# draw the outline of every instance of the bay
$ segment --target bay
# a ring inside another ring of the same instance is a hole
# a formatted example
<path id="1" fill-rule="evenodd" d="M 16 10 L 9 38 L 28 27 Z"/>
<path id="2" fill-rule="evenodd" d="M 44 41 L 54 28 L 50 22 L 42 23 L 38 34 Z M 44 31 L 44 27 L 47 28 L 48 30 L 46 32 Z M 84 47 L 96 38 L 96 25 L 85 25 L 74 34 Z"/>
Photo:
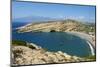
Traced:
<path id="1" fill-rule="evenodd" d="M 69 34 L 68 34 L 64 32 L 38 32 L 36 33 L 32 32 L 22 33 L 18 33 L 17 30 L 12 30 L 12 40 L 22 40 L 28 42 L 33 43 L 40 46 L 45 49 L 49 51 L 61 51 L 69 54 L 72 55 L 83 57 L 90 55 L 91 55 L 91 50 L 87 42 L 85 42 L 87 41 L 79 37 Z"/>

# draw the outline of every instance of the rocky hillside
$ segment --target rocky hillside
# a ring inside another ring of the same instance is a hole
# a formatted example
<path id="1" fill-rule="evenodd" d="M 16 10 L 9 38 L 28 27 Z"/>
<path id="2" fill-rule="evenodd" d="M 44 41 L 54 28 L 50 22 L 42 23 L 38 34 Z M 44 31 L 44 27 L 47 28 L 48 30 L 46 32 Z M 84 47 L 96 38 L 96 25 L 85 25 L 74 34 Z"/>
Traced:
<path id="1" fill-rule="evenodd" d="M 19 30 L 17 31 L 22 32 L 63 32 L 72 31 L 83 32 L 87 33 L 92 32 L 95 30 L 94 27 L 88 26 L 90 25 L 82 24 L 81 22 L 74 20 L 63 20 L 61 21 L 50 21 L 42 23 L 43 22 L 39 23 L 32 23 L 19 28 L 18 27 Z"/>
<path id="2" fill-rule="evenodd" d="M 75 56 L 68 55 L 68 54 L 61 51 L 53 52 L 47 51 L 39 46 L 36 45 L 32 43 L 28 43 L 27 45 L 29 46 L 22 46 L 16 45 L 18 46 L 13 45 L 12 48 L 12 58 L 11 56 L 12 60 L 11 58 L 12 62 L 12 65 L 22 65 L 37 64 L 41 64 L 56 63 L 60 63 L 75 62 L 85 61 L 89 61 L 92 59 L 86 59 Z"/>

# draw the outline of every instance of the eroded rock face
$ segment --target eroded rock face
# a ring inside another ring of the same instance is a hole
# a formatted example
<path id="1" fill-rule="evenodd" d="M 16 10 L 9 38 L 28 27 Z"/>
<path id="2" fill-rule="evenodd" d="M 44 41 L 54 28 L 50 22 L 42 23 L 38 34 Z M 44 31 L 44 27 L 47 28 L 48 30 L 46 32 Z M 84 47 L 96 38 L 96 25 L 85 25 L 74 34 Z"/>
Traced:
<path id="1" fill-rule="evenodd" d="M 12 64 L 17 65 L 24 65 L 35 64 L 39 64 L 54 63 L 59 63 L 72 62 L 76 62 L 85 61 L 85 60 L 79 57 L 69 55 L 61 51 L 56 52 L 52 52 L 46 51 L 42 48 L 31 49 L 31 48 L 24 46 L 13 46 L 12 49 L 12 57 L 11 61 L 12 59 Z M 36 48 L 36 45 L 35 46 Z"/>

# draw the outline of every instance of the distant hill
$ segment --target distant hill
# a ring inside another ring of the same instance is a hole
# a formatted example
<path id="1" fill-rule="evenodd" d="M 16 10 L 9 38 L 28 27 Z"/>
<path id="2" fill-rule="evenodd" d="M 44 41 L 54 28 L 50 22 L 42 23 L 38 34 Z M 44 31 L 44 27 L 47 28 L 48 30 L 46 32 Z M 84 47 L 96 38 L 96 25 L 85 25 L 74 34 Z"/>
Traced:
<path id="1" fill-rule="evenodd" d="M 84 25 L 83 23 L 76 20 L 66 19 L 68 20 L 62 20 L 54 21 L 50 21 L 43 23 L 45 22 L 35 23 L 31 23 L 19 28 L 19 32 L 65 32 L 72 31 L 83 32 L 87 33 L 91 32 L 95 32 L 95 25 L 91 24 L 93 25 L 87 24 L 85 23 Z"/>
<path id="2" fill-rule="evenodd" d="M 46 21 L 52 20 L 56 20 L 56 19 L 48 17 L 36 16 L 28 16 L 30 17 L 25 17 L 13 19 L 12 21 L 15 22 L 20 22 L 24 23 L 27 22 L 27 23 L 31 22 L 35 22 Z"/>

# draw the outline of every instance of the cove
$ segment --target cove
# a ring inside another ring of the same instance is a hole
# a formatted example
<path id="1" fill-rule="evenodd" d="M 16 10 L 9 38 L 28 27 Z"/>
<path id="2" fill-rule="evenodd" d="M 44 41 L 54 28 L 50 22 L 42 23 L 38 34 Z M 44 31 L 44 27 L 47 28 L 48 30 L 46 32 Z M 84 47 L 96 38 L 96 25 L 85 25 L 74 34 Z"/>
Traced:
<path id="1" fill-rule="evenodd" d="M 32 32 L 22 33 L 18 33 L 17 30 L 13 30 L 12 33 L 12 40 L 23 40 L 24 41 L 33 43 L 42 47 L 43 48 L 47 49 L 49 51 L 61 51 L 66 53 L 72 55 L 83 57 L 90 55 L 91 55 L 91 50 L 87 42 L 85 42 L 87 41 L 79 37 L 69 34 L 68 34 L 64 32 L 40 32 L 36 33 Z"/>

